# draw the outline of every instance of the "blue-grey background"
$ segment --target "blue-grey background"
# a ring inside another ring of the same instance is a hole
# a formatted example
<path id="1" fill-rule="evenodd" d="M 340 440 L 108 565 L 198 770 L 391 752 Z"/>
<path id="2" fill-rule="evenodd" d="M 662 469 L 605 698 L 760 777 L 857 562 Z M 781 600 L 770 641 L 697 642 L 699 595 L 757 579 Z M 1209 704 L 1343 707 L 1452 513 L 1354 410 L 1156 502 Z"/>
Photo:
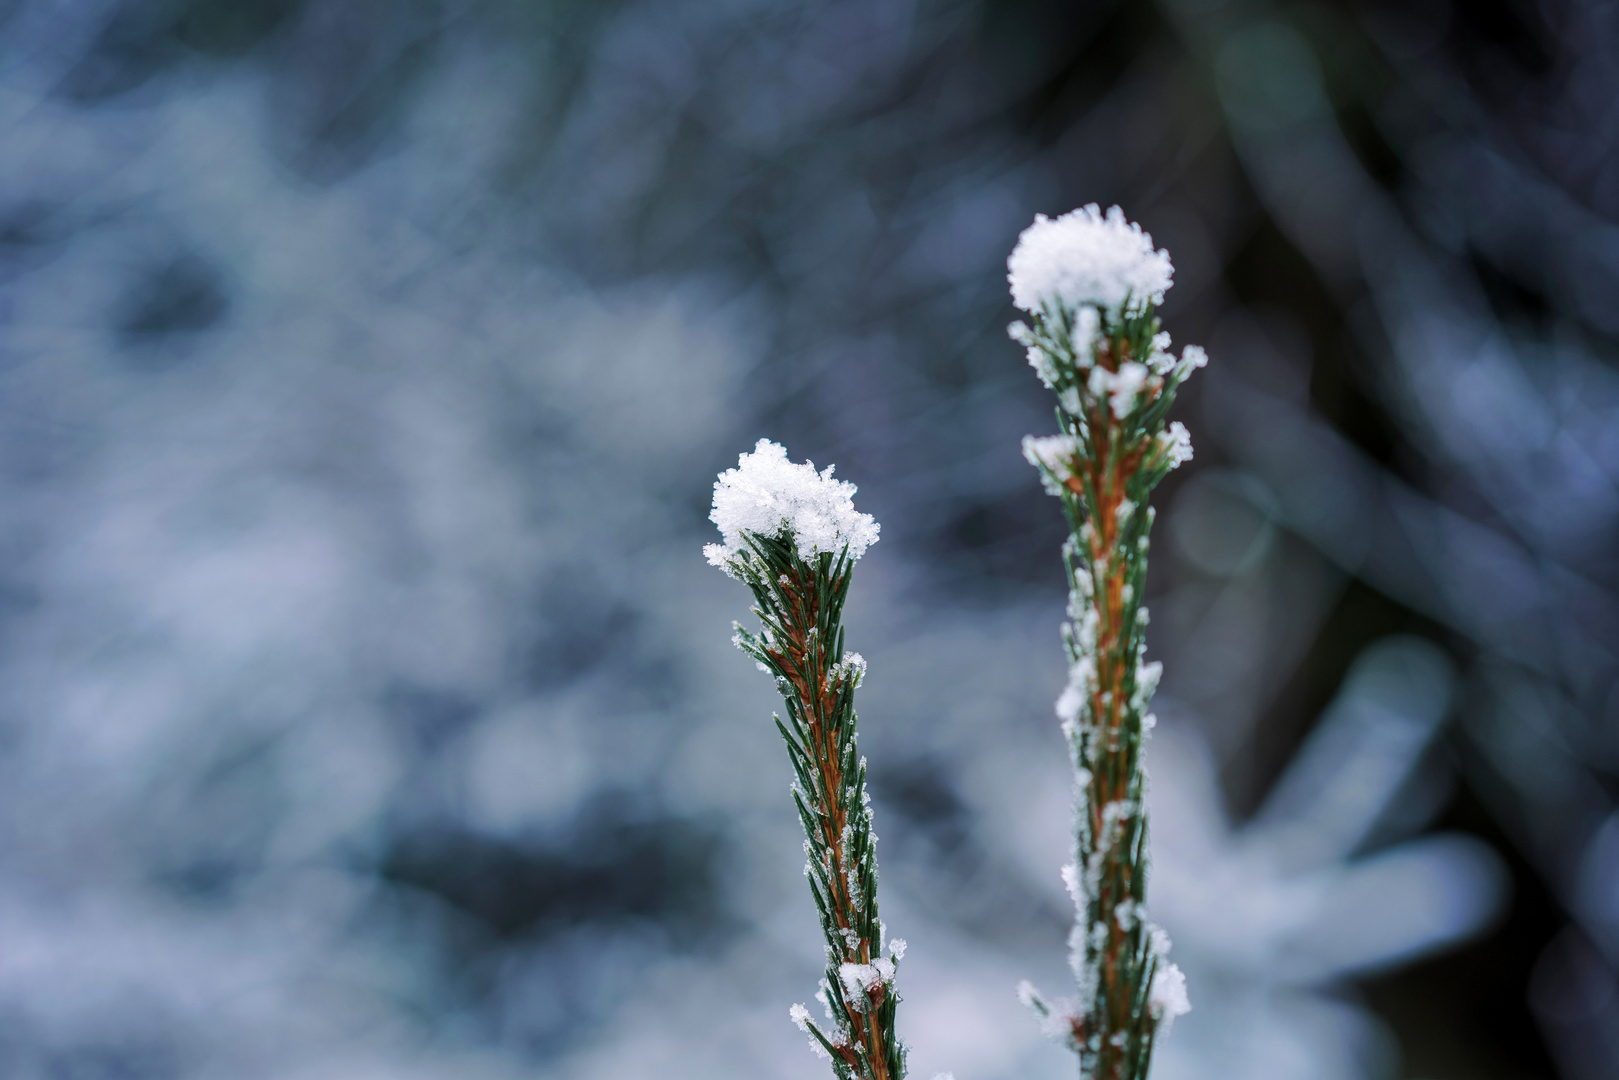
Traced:
<path id="1" fill-rule="evenodd" d="M 1163 1046 L 1156 1077 L 1419 1080 L 1619 1077 L 1619 547 L 1619 66 L 1619 6 L 1593 0 L 1120 0 L 4 0 L 0 36 L 0 1075 L 37 1080 L 822 1076 L 786 1010 L 811 996 L 821 962 L 768 684 L 728 642 L 746 593 L 701 561 L 711 478 L 763 435 L 855 482 L 884 533 L 860 568 L 848 626 L 872 670 L 861 698 L 890 931 L 911 942 L 900 980 L 915 1077 L 1068 1077 L 1074 1064 L 1014 1002 L 1019 977 L 1062 993 L 1068 772 L 1049 704 L 1062 684 L 1060 516 L 1017 451 L 1021 435 L 1051 431 L 1050 401 L 1009 341 L 1003 258 L 1033 214 L 1117 201 L 1175 257 L 1167 328 L 1212 354 L 1177 406 L 1198 455 L 1159 492 L 1149 644 L 1166 669 L 1153 748 L 1154 906 L 1175 939 L 1195 1007 Z"/>

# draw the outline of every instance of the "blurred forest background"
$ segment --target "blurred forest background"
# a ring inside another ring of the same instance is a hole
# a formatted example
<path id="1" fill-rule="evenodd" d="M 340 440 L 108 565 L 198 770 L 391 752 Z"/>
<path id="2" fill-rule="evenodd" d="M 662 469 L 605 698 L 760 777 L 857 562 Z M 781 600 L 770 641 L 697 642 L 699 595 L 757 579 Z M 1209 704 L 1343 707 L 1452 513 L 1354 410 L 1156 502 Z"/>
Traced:
<path id="1" fill-rule="evenodd" d="M 1065 989 L 1067 767 L 1050 705 L 1062 685 L 1060 514 L 1018 452 L 1021 435 L 1053 431 L 1046 394 L 1009 340 L 1004 258 L 1033 213 L 1119 202 L 1175 259 L 1166 328 L 1212 355 L 1177 405 L 1197 454 L 1159 493 L 1149 646 L 1166 667 L 1152 752 L 1156 910 L 1174 937 L 1195 1006 L 1163 1047 L 1156 1078 L 1590 1080 L 1619 1076 L 1619 153 L 1619 4 L 1565 0 L 791 0 L 0 0 L 0 1073 L 23 1080 L 822 1076 L 786 1010 L 811 995 L 821 960 L 768 684 L 728 642 L 746 594 L 701 561 L 712 476 L 764 435 L 856 482 L 884 532 L 857 577 L 849 642 L 872 662 L 861 702 L 890 932 L 909 939 L 900 1016 L 916 1076 L 1032 1080 L 1073 1070 L 1012 997 L 1018 978 Z"/>

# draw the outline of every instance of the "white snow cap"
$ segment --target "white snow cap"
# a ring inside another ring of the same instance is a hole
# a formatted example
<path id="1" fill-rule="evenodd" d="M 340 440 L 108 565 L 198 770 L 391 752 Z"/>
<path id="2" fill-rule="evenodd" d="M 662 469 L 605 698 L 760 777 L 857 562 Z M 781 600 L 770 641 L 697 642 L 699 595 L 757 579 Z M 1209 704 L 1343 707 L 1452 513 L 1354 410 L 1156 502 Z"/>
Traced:
<path id="1" fill-rule="evenodd" d="M 834 465 L 817 474 L 812 463 L 790 463 L 785 448 L 767 439 L 760 439 L 753 452 L 740 455 L 737 467 L 721 473 L 715 484 L 711 519 L 721 531 L 725 543 L 705 545 L 704 554 L 712 565 L 722 567 L 743 548 L 742 531 L 778 537 L 791 533 L 801 557 L 807 560 L 821 552 L 835 552 L 847 545 L 851 559 L 858 559 L 877 540 L 880 527 L 870 515 L 856 512 L 852 503 L 856 485 L 832 479 Z"/>
<path id="2" fill-rule="evenodd" d="M 1111 207 L 1104 217 L 1095 203 L 1052 219 L 1040 214 L 1022 234 L 1008 260 L 1008 279 L 1015 305 L 1026 312 L 1037 313 L 1043 301 L 1055 301 L 1071 308 L 1091 304 L 1118 312 L 1128 300 L 1134 310 L 1146 303 L 1160 304 L 1172 281 L 1173 268 L 1167 251 L 1153 249 L 1151 236 L 1126 219 L 1120 207 Z"/>

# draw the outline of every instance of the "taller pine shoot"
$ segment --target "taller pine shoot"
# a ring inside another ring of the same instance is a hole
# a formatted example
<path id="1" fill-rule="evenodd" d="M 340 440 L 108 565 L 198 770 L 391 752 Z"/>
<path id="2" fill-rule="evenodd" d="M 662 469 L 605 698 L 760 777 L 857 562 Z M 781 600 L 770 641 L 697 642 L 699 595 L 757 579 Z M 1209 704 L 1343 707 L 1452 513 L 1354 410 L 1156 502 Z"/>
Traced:
<path id="1" fill-rule="evenodd" d="M 1151 523 L 1150 493 L 1168 472 L 1192 455 L 1185 427 L 1164 421 L 1180 383 L 1207 359 L 1200 347 L 1188 346 L 1177 360 L 1155 314 L 1174 272 L 1168 256 L 1115 206 L 1104 215 L 1092 204 L 1052 220 L 1041 215 L 1021 236 L 1008 264 L 1013 301 L 1032 318 L 1008 328 L 1044 384 L 1056 394 L 1058 434 L 1024 439 L 1024 455 L 1040 472 L 1046 490 L 1060 499 L 1071 533 L 1062 550 L 1069 584 L 1068 622 L 1061 627 L 1070 673 L 1057 707 L 1075 775 L 1074 861 L 1062 871 L 1077 913 L 1069 944 L 1078 1000 L 1048 1003 L 1026 982 L 1019 994 L 1076 1053 L 1085 1080 L 1145 1080 L 1157 1036 L 1189 1008 L 1183 975 L 1167 958 L 1169 939 L 1146 915 L 1148 838 L 1142 749 L 1155 720 L 1147 710 L 1162 667 L 1145 661 L 1144 585 Z"/>
<path id="2" fill-rule="evenodd" d="M 712 517 L 725 541 L 704 549 L 709 561 L 750 587 L 761 626 L 756 633 L 737 626 L 734 642 L 773 678 L 784 700 L 787 719 L 773 718 L 787 748 L 795 779 L 791 793 L 806 836 L 806 872 L 825 939 L 827 968 L 817 996 L 825 1011 L 826 1024 L 817 1024 L 802 1004 L 792 1006 L 790 1016 L 811 1038 L 811 1048 L 830 1061 L 836 1080 L 903 1080 L 906 1050 L 896 1037 L 896 968 L 906 946 L 902 939 L 885 944 L 877 903 L 877 872 L 864 758 L 858 755 L 853 695 L 867 668 L 859 653 L 845 652 L 841 618 L 855 563 L 878 535 L 879 525 L 853 508 L 854 485 L 832 479 L 832 467 L 818 474 L 812 464 L 791 464 L 782 446 L 763 440 L 716 481 Z"/>

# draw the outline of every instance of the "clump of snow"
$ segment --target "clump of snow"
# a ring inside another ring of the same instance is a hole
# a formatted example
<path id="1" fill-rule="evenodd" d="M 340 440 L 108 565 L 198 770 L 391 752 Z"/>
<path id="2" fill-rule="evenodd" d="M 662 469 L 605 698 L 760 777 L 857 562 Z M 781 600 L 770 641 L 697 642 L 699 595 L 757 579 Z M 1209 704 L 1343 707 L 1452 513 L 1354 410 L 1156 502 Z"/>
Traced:
<path id="1" fill-rule="evenodd" d="M 905 939 L 901 938 L 894 938 L 889 944 L 889 948 L 894 961 L 902 960 L 905 954 L 907 947 L 907 943 Z"/>
<path id="2" fill-rule="evenodd" d="M 880 974 L 872 964 L 844 963 L 839 967 L 839 976 L 845 989 L 852 995 L 869 989 L 880 981 Z"/>
<path id="3" fill-rule="evenodd" d="M 1017 321 L 1008 325 L 1008 336 L 1025 347 L 1028 361 L 1041 380 L 1048 388 L 1056 390 L 1061 374 L 1052 350 L 1063 348 L 1060 341 L 1055 342 L 1043 337 L 1023 322 Z M 1097 339 L 1101 333 L 1100 317 L 1092 307 L 1081 307 L 1076 311 L 1068 331 L 1067 350 L 1078 369 L 1084 370 L 1092 366 Z M 1161 334 L 1157 336 L 1165 340 L 1163 348 L 1167 348 L 1168 334 Z M 1167 363 L 1173 365 L 1174 357 L 1167 356 Z"/>
<path id="4" fill-rule="evenodd" d="M 742 532 L 793 539 L 800 556 L 807 560 L 822 552 L 836 552 L 846 547 L 851 559 L 858 559 L 878 537 L 880 527 L 869 514 L 858 513 L 852 505 L 855 484 L 833 479 L 833 465 L 818 473 L 812 463 L 790 463 L 784 447 L 762 438 L 751 453 L 740 455 L 737 467 L 721 473 L 715 484 L 711 519 L 721 532 L 725 543 L 705 545 L 704 554 L 712 565 L 723 567 L 744 548 Z"/>
<path id="5" fill-rule="evenodd" d="M 1181 422 L 1175 421 L 1168 426 L 1166 431 L 1157 436 L 1161 452 L 1165 455 L 1166 461 L 1170 468 L 1175 468 L 1184 462 L 1192 459 L 1193 453 L 1189 432 Z"/>
<path id="6" fill-rule="evenodd" d="M 1131 708 L 1138 712 L 1144 709 L 1155 693 L 1162 676 L 1162 663 L 1156 661 L 1143 663 L 1138 661 L 1134 693 L 1131 700 Z"/>
<path id="7" fill-rule="evenodd" d="M 1149 993 L 1149 1007 L 1152 1013 L 1159 1021 L 1159 1034 L 1166 1034 L 1175 1018 L 1191 1011 L 1184 975 L 1177 965 L 1170 963 L 1163 963 L 1156 972 Z"/>
<path id="8" fill-rule="evenodd" d="M 845 992 L 845 999 L 849 1006 L 858 1011 L 865 1011 L 869 1005 L 868 993 L 875 987 L 892 981 L 895 971 L 892 961 L 879 959 L 872 964 L 843 963 L 839 969 L 839 978 Z"/>
<path id="9" fill-rule="evenodd" d="M 1161 331 L 1154 336 L 1151 353 L 1145 362 L 1154 375 L 1161 375 L 1166 374 L 1175 368 L 1177 361 L 1170 350 L 1171 342 L 1171 335 L 1167 332 Z"/>
<path id="10" fill-rule="evenodd" d="M 1055 360 L 1047 349 L 1038 345 L 1027 345 L 1026 356 L 1030 365 L 1047 388 L 1055 390 L 1057 381 L 1061 376 Z"/>
<path id="11" fill-rule="evenodd" d="M 1092 396 L 1098 399 L 1107 398 L 1114 417 L 1123 420 L 1140 402 L 1141 392 L 1148 382 L 1149 370 L 1146 365 L 1132 361 L 1123 363 L 1116 372 L 1099 366 L 1092 369 L 1086 385 Z"/>
<path id="12" fill-rule="evenodd" d="M 1147 303 L 1159 304 L 1172 283 L 1173 268 L 1167 251 L 1153 249 L 1151 236 L 1126 219 L 1117 205 L 1103 215 L 1095 203 L 1052 219 L 1040 214 L 1022 233 L 1008 261 L 1008 280 L 1016 307 L 1035 314 L 1046 301 L 1073 308 L 1092 304 L 1112 311 L 1139 310 Z"/>
<path id="13" fill-rule="evenodd" d="M 1182 357 L 1178 366 L 1181 370 L 1179 377 L 1183 378 L 1193 370 L 1200 369 L 1206 366 L 1208 362 L 1207 352 L 1200 346 L 1194 345 L 1188 345 L 1183 350 Z"/>
<path id="14" fill-rule="evenodd" d="M 1083 913 L 1086 902 L 1077 864 L 1073 863 L 1068 863 L 1061 868 L 1060 875 L 1066 890 L 1077 911 Z"/>
<path id="15" fill-rule="evenodd" d="M 858 687 L 863 679 L 868 669 L 867 662 L 859 652 L 846 652 L 840 661 L 829 666 L 826 676 L 826 683 L 828 690 L 847 680 L 853 687 Z M 858 941 L 858 936 L 853 930 L 845 930 L 846 935 L 853 934 Z"/>
<path id="16" fill-rule="evenodd" d="M 1068 682 L 1055 704 L 1055 713 L 1065 727 L 1075 724 L 1096 688 L 1096 673 L 1094 655 L 1084 654 L 1070 666 Z M 1093 612 L 1087 612 L 1087 617 L 1076 630 L 1076 637 L 1082 647 L 1089 646 L 1094 639 L 1097 618 Z"/>
<path id="17" fill-rule="evenodd" d="M 1042 484 L 1051 495 L 1061 494 L 1063 484 L 1073 475 L 1073 461 L 1082 448 L 1079 440 L 1073 436 L 1061 434 L 1046 437 L 1025 436 L 1022 443 L 1023 455 L 1028 462 L 1041 470 Z"/>

